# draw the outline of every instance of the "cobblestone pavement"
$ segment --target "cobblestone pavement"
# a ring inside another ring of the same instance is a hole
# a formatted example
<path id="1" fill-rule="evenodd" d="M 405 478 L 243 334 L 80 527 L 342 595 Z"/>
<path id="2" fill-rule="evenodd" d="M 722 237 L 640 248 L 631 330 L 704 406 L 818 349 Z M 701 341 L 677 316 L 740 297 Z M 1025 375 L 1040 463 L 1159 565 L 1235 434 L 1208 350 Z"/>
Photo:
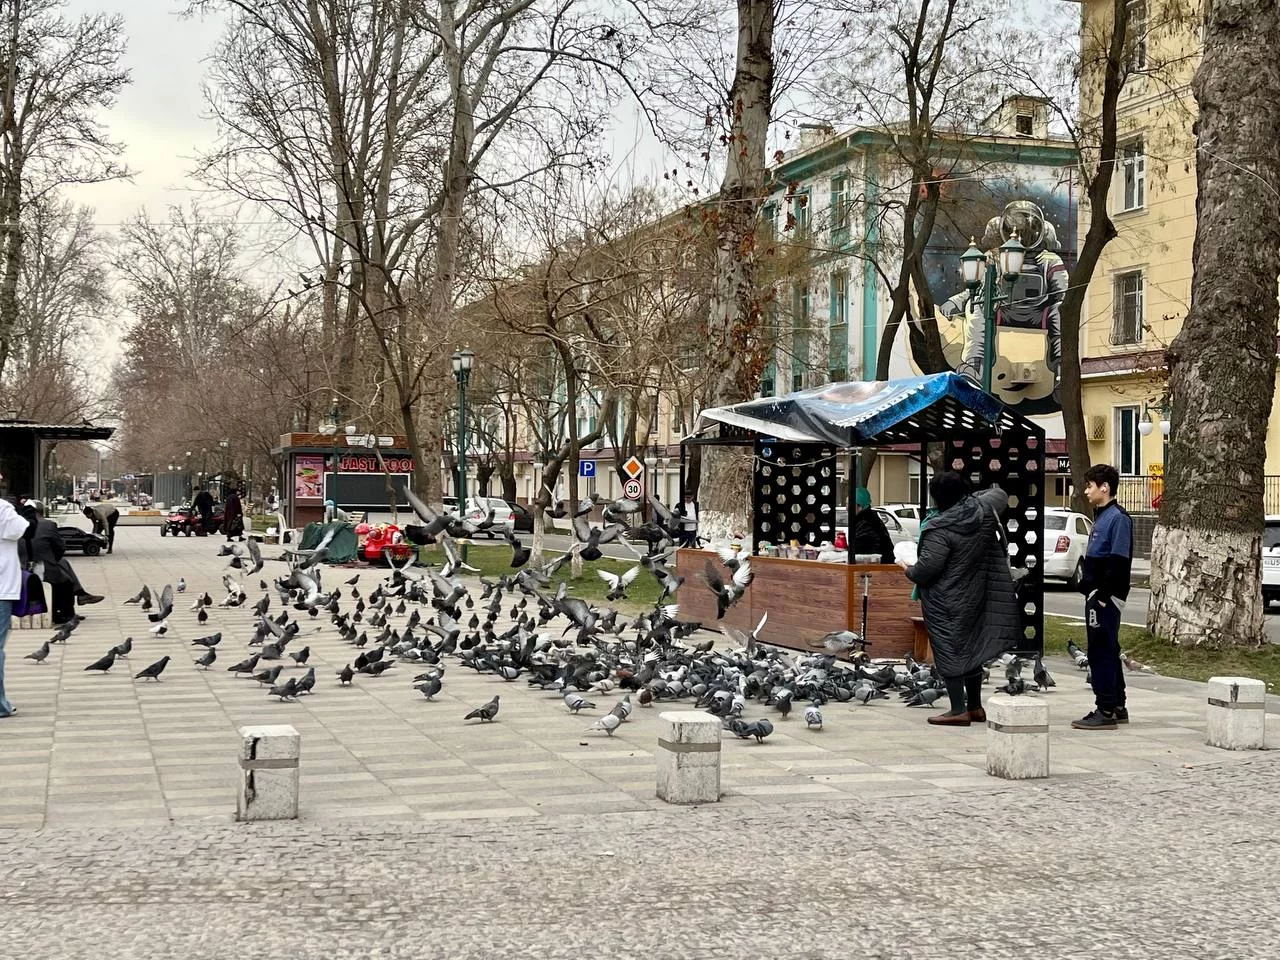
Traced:
<path id="1" fill-rule="evenodd" d="M 586 815 L 566 812 L 540 820 L 461 823 L 392 822 L 380 817 L 258 825 L 187 821 L 168 825 L 0 832 L 0 955 L 36 960 L 185 958 L 529 957 L 760 958 L 1108 958 L 1271 958 L 1280 932 L 1275 896 L 1276 760 L 1267 756 L 1249 763 L 939 797 L 835 798 L 778 809 L 711 807 Z"/>

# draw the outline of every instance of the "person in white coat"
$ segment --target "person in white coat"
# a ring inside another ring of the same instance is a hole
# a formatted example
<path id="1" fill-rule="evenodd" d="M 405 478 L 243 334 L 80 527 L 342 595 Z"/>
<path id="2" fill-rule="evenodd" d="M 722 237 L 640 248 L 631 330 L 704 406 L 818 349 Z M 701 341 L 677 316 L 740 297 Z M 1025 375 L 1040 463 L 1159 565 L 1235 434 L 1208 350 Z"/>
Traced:
<path id="1" fill-rule="evenodd" d="M 36 512 L 30 507 L 17 508 L 9 500 L 0 498 L 0 718 L 6 718 L 16 713 L 16 708 L 6 697 L 4 688 L 5 646 L 11 626 L 14 604 L 21 596 L 23 574 L 19 557 L 18 542 L 33 537 L 37 524 Z"/>

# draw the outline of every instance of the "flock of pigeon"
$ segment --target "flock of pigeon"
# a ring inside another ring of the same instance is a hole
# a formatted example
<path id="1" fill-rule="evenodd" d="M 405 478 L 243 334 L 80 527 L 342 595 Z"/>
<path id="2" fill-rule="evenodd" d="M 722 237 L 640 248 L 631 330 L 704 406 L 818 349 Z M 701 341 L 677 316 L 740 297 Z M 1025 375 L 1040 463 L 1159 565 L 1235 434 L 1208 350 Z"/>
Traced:
<path id="1" fill-rule="evenodd" d="M 814 642 L 809 652 L 785 651 L 759 641 L 768 614 L 749 632 L 723 623 L 713 626 L 728 642 L 717 645 L 701 623 L 680 620 L 678 606 L 664 602 L 684 580 L 669 565 L 677 521 L 657 500 L 652 522 L 628 529 L 625 517 L 639 509 L 631 500 L 604 504 L 605 527 L 590 527 L 585 516 L 600 501 L 586 500 L 573 519 L 576 542 L 571 551 L 541 566 L 529 566 L 530 552 L 509 532 L 512 572 L 493 579 L 480 578 L 478 597 L 459 574 L 477 571 L 463 563 L 453 539 L 473 536 L 493 523 L 492 516 L 476 522 L 434 509 L 408 494 L 421 524 L 406 528 L 412 543 L 438 542 L 445 557 L 441 568 L 394 567 L 364 596 L 355 576 L 328 590 L 323 581 L 332 532 L 313 549 L 285 549 L 286 574 L 257 583 L 262 594 L 250 609 L 257 624 L 244 652 L 225 671 L 250 678 L 283 703 L 314 693 L 318 682 L 309 646 L 301 641 L 305 622 L 325 617 L 354 654 L 335 677 L 340 687 L 379 678 L 391 671 L 412 674 L 412 688 L 430 702 L 442 691 L 449 664 L 558 697 L 570 714 L 599 710 L 593 697 L 622 696 L 587 729 L 612 736 L 638 706 L 685 700 L 717 717 L 734 736 L 761 742 L 800 704 L 805 725 L 821 731 L 828 702 L 868 705 L 896 693 L 907 706 L 932 706 L 946 693 L 941 679 L 929 663 L 873 663 L 864 638 L 851 631 L 834 632 Z M 623 598 L 642 571 L 654 576 L 663 589 L 653 608 L 633 617 L 570 595 L 565 582 L 552 589 L 552 576 L 577 552 L 586 560 L 600 557 L 600 545 L 622 540 L 624 529 L 648 546 L 636 565 L 620 575 L 600 569 L 610 603 Z M 748 556 L 726 548 L 719 565 L 709 560 L 699 578 L 716 595 L 718 620 L 744 595 L 752 576 Z M 244 547 L 226 543 L 219 552 L 242 577 L 224 573 L 222 607 L 244 607 L 250 598 L 243 577 L 259 574 L 267 562 L 252 539 Z M 182 578 L 156 592 L 145 586 L 125 603 L 138 605 L 156 638 L 168 634 L 176 595 L 187 592 Z M 1004 693 L 1053 688 L 1055 683 L 1040 659 L 1032 661 L 1032 679 L 1021 676 L 1027 662 L 1008 654 L 991 666 L 1004 669 Z M 190 640 L 196 669 L 211 670 L 231 645 L 220 631 Z M 136 649 L 130 636 L 83 669 L 107 673 Z M 67 642 L 80 620 L 72 620 L 26 659 L 44 662 L 53 644 Z M 499 717 L 500 694 L 464 715 L 463 721 L 493 722 Z M 134 679 L 159 681 L 173 658 L 167 654 L 136 673 Z M 206 624 L 214 599 L 203 591 L 189 607 L 198 626 Z M 1087 669 L 1087 658 L 1076 648 L 1071 653 L 1080 669 Z M 564 516 L 563 503 L 548 512 Z"/>

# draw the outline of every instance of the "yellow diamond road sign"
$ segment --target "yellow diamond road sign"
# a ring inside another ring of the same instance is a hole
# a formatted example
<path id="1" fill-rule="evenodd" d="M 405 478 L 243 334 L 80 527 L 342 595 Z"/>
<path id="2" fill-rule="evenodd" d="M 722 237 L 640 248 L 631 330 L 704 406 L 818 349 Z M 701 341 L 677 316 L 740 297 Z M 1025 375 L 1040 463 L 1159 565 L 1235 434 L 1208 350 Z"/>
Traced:
<path id="1" fill-rule="evenodd" d="M 631 479 L 637 479 L 644 471 L 644 464 L 633 455 L 623 465 L 622 469 Z"/>

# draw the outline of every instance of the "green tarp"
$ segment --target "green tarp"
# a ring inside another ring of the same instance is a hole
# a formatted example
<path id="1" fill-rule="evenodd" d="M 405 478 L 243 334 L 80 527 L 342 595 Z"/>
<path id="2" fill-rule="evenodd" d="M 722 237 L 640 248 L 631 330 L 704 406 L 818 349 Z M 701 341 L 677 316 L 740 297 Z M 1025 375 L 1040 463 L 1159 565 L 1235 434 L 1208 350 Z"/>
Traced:
<path id="1" fill-rule="evenodd" d="M 358 543 L 353 524 L 336 521 L 328 524 L 311 523 L 304 529 L 299 549 L 315 549 L 331 527 L 337 529 L 328 548 L 328 555 L 325 562 L 335 564 L 351 562 L 357 559 Z"/>

